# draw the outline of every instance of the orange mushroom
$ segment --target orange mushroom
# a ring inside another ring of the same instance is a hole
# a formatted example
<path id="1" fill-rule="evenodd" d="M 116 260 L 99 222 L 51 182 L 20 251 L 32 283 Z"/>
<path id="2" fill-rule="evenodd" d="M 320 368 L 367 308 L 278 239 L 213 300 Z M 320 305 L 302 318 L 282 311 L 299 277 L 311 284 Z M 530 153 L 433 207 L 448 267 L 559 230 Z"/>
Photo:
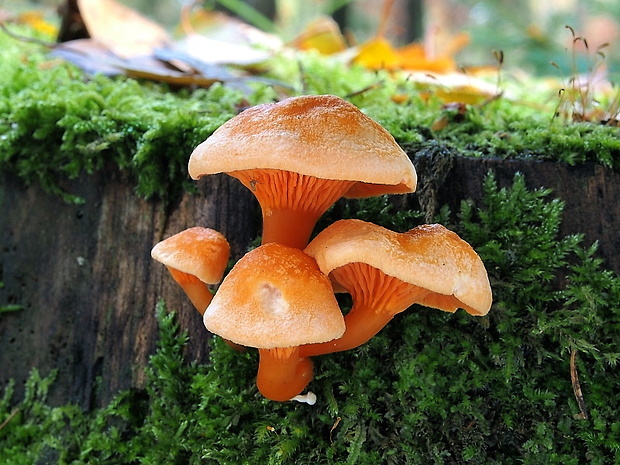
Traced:
<path id="1" fill-rule="evenodd" d="M 192 227 L 176 234 L 156 244 L 151 251 L 152 258 L 165 265 L 174 279 L 182 288 L 198 312 L 202 315 L 211 301 L 213 296 L 209 289 L 207 284 L 216 284 L 222 279 L 229 257 L 230 247 L 225 237 L 220 233 L 212 229 L 199 227 Z"/>
<path id="2" fill-rule="evenodd" d="M 313 377 L 313 364 L 311 359 L 299 356 L 299 345 L 327 341 L 341 336 L 344 331 L 344 322 L 329 279 L 321 273 L 315 261 L 301 250 L 270 242 L 253 250 L 238 261 L 223 281 L 204 315 L 204 323 L 208 330 L 238 344 L 259 348 L 259 364 L 257 378 L 257 388 L 267 398 L 277 401 L 291 400 L 303 391 Z"/>
<path id="3" fill-rule="evenodd" d="M 300 349 L 301 356 L 312 356 L 351 349 L 366 342 L 377 333 L 398 313 L 415 303 L 449 312 L 462 308 L 472 315 L 485 315 L 490 309 L 492 298 L 488 277 L 482 261 L 470 245 L 453 232 L 438 224 L 418 226 L 405 233 L 397 233 L 371 223 L 353 219 L 338 221 L 319 233 L 306 248 L 304 252 L 315 258 L 322 272 L 329 275 L 331 279 L 352 296 L 353 307 L 345 317 L 346 331 L 342 337 L 325 343 L 308 345 Z"/>
<path id="4" fill-rule="evenodd" d="M 198 179 L 205 175 L 224 172 L 238 179 L 254 194 L 261 206 L 263 218 L 263 243 L 276 242 L 296 248 L 305 248 L 318 218 L 341 196 L 364 197 L 381 194 L 414 192 L 418 178 L 412 163 L 406 154 L 384 128 L 361 112 L 357 107 L 335 96 L 329 95 L 291 97 L 278 103 L 259 105 L 246 110 L 224 124 L 194 150 L 190 157 L 188 169 L 192 179 Z"/>

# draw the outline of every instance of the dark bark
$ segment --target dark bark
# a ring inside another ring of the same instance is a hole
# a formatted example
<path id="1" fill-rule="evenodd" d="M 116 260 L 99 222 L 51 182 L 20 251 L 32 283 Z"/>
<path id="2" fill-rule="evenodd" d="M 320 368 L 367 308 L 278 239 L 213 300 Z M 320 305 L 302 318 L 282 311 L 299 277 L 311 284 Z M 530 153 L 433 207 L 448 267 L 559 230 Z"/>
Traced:
<path id="1" fill-rule="evenodd" d="M 565 204 L 560 231 L 561 236 L 579 233 L 584 235 L 584 245 L 588 246 L 597 240 L 599 244 L 599 256 L 604 259 L 606 267 L 620 273 L 620 201 L 620 173 L 593 163 L 587 163 L 573 166 L 552 162 L 517 159 L 509 160 L 494 158 L 479 158 L 439 156 L 435 153 L 426 154 L 416 157 L 415 162 L 420 181 L 419 191 L 424 189 L 426 183 L 430 181 L 426 202 L 433 211 L 447 203 L 454 211 L 458 211 L 461 200 L 471 199 L 478 203 L 483 198 L 483 180 L 489 172 L 493 173 L 500 188 L 512 185 L 516 173 L 522 173 L 529 189 L 546 188 L 553 189 L 550 198 L 560 198 Z M 436 172 L 434 167 L 439 163 L 445 164 L 443 168 Z"/>
<path id="2" fill-rule="evenodd" d="M 155 242 L 194 225 L 210 227 L 223 233 L 231 241 L 232 257 L 239 258 L 256 235 L 258 226 L 257 205 L 251 194 L 235 180 L 224 175 L 213 176 L 199 183 L 199 195 L 186 195 L 173 209 L 167 209 L 162 202 L 138 200 L 130 184 L 104 174 L 82 178 L 70 190 L 85 199 L 84 205 L 70 205 L 34 186 L 27 188 L 6 176 L 0 178 L 0 238 L 1 242 L 0 279 L 5 285 L 0 291 L 0 305 L 15 304 L 24 306 L 22 311 L 0 314 L 0 385 L 4 386 L 11 377 L 17 381 L 18 393 L 31 368 L 37 368 L 45 375 L 55 368 L 60 371 L 51 396 L 53 402 L 76 402 L 85 407 L 104 404 L 120 389 L 143 385 L 145 365 L 154 348 L 157 334 L 154 310 L 158 299 L 164 299 L 170 309 L 178 310 L 180 326 L 189 332 L 191 340 L 187 350 L 189 359 L 205 360 L 207 333 L 198 314 L 163 266 L 150 258 L 150 251 Z"/>

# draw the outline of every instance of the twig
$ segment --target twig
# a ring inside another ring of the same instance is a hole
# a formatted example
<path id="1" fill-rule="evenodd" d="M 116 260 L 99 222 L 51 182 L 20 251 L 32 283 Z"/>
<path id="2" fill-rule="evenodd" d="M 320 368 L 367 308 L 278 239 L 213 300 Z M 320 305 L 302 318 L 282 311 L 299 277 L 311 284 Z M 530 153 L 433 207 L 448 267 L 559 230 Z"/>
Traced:
<path id="1" fill-rule="evenodd" d="M 588 418 L 588 415 L 584 398 L 582 392 L 577 372 L 576 365 L 576 355 L 577 353 L 575 349 L 572 349 L 570 359 L 570 372 L 573 391 L 579 407 L 580 413 L 575 415 L 575 419 L 582 419 L 584 420 Z"/>
<path id="2" fill-rule="evenodd" d="M 11 413 L 0 425 L 0 430 L 1 430 L 18 414 L 20 410 L 19 408 L 15 408 Z"/>
<path id="3" fill-rule="evenodd" d="M 56 47 L 55 43 L 42 40 L 26 36 L 22 36 L 11 31 L 6 25 L 4 21 L 0 21 L 0 27 L 6 34 L 15 39 L 23 42 L 36 44 L 52 49 Z"/>
<path id="4" fill-rule="evenodd" d="M 333 444 L 332 434 L 339 424 L 341 422 L 342 418 L 339 416 L 338 416 L 335 421 L 330 430 L 329 435 L 330 439 L 330 443 Z"/>
<path id="5" fill-rule="evenodd" d="M 356 91 L 355 91 L 346 95 L 345 98 L 348 99 L 358 96 L 364 93 L 378 88 L 382 86 L 384 82 L 380 81 L 372 84 L 360 90 Z"/>

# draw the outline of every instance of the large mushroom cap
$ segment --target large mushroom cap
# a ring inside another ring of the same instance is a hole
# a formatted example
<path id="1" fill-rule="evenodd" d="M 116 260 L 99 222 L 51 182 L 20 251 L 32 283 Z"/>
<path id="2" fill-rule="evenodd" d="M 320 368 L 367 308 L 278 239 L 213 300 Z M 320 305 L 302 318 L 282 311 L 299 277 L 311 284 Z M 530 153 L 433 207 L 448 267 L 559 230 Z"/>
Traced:
<path id="1" fill-rule="evenodd" d="M 194 150 L 189 160 L 189 173 L 194 180 L 208 174 L 255 169 L 276 169 L 294 172 L 323 179 L 358 181 L 346 196 L 362 197 L 390 193 L 412 192 L 416 189 L 417 177 L 413 164 L 388 131 L 364 114 L 355 106 L 338 97 L 330 95 L 313 95 L 290 98 L 277 103 L 259 105 L 248 109 L 226 122 Z"/>
<path id="2" fill-rule="evenodd" d="M 152 258 L 170 268 L 195 276 L 203 282 L 209 284 L 216 284 L 221 280 L 228 262 L 230 247 L 228 242 L 222 234 L 212 229 L 200 227 L 193 227 L 182 231 L 156 244 L 151 251 Z"/>
<path id="3" fill-rule="evenodd" d="M 361 262 L 378 269 L 387 275 L 431 291 L 419 303 L 426 306 L 452 312 L 459 308 L 463 308 L 469 313 L 476 315 L 484 315 L 489 311 L 492 301 L 492 294 L 486 270 L 480 258 L 470 245 L 453 232 L 438 224 L 418 226 L 405 233 L 398 233 L 368 222 L 352 219 L 338 221 L 325 229 L 308 245 L 304 252 L 315 258 L 322 272 L 326 274 L 339 267 L 352 263 Z"/>
<path id="4" fill-rule="evenodd" d="M 254 249 L 239 260 L 223 281 L 204 315 L 204 323 L 208 330 L 224 338 L 245 346 L 261 348 L 285 348 L 311 343 L 328 341 L 341 336 L 344 331 L 344 321 L 329 280 L 319 269 L 315 261 L 300 250 L 274 243 L 269 243 Z"/>

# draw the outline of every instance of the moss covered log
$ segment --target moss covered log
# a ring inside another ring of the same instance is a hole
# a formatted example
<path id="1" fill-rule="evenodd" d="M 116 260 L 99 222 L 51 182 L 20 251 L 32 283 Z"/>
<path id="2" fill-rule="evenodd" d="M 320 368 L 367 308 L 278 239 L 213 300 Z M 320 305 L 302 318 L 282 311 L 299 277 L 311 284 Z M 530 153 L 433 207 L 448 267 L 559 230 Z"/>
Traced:
<path id="1" fill-rule="evenodd" d="M 188 340 L 162 303 L 158 304 L 159 347 L 148 363 L 146 389 L 125 391 L 104 408 L 87 413 L 72 405 L 51 407 L 45 398 L 54 377 L 32 372 L 23 401 L 11 400 L 12 386 L 5 387 L 0 417 L 7 420 L 0 432 L 0 462 L 11 464 L 42 463 L 150 463 L 397 464 L 546 464 L 616 463 L 620 458 L 620 425 L 616 410 L 620 397 L 617 384 L 620 328 L 620 277 L 605 270 L 578 236 L 559 236 L 563 203 L 550 197 L 548 190 L 528 190 L 520 175 L 509 188 L 499 188 L 493 177 L 486 177 L 483 200 L 478 204 L 464 203 L 456 215 L 442 209 L 442 219 L 476 247 L 487 266 L 495 295 L 494 309 L 485 317 L 473 320 L 463 313 L 450 314 L 415 306 L 397 317 L 371 342 L 355 350 L 317 358 L 317 376 L 310 386 L 320 399 L 315 406 L 266 401 L 256 390 L 254 381 L 257 359 L 256 352 L 236 353 L 218 338 L 211 341 L 210 363 L 200 365 L 184 359 L 183 348 Z M 398 227 L 394 213 L 378 199 L 363 201 L 357 206 L 386 227 Z"/>
<path id="2" fill-rule="evenodd" d="M 171 91 L 167 86 L 130 79 L 112 79 L 101 76 L 87 77 L 72 65 L 50 57 L 42 46 L 22 43 L 1 33 L 0 38 L 0 140 L 0 170 L 11 173 L 28 183 L 36 182 L 70 201 L 80 201 L 79 197 L 63 188 L 65 180 L 100 170 L 118 169 L 132 181 L 139 196 L 170 198 L 193 186 L 188 180 L 186 164 L 190 151 L 225 121 L 247 106 L 277 99 L 279 94 L 269 85 L 256 83 L 249 95 L 217 84 L 208 89 Z M 569 122 L 553 115 L 558 106 L 542 91 L 528 92 L 528 83 L 512 83 L 514 98 L 498 98 L 487 104 L 469 105 L 457 110 L 436 98 L 423 98 L 418 84 L 401 78 L 334 63 L 316 56 L 300 54 L 296 59 L 275 59 L 270 65 L 270 76 L 290 84 L 292 93 L 330 93 L 348 99 L 388 129 L 399 143 L 414 153 L 438 141 L 464 156 L 539 159 L 574 164 L 593 162 L 612 169 L 620 169 L 620 136 L 617 128 L 601 124 Z M 444 121 L 440 129 L 433 129 L 438 120 Z"/>
<path id="3" fill-rule="evenodd" d="M 515 164 L 504 172 L 500 162 L 559 164 L 564 173 L 609 178 L 608 193 L 595 182 L 581 186 L 595 197 L 615 199 L 620 156 L 618 128 L 585 122 L 576 124 L 554 116 L 556 105 L 542 106 L 518 99 L 502 98 L 456 111 L 435 98 L 423 99 L 414 83 L 325 61 L 310 55 L 272 62 L 271 77 L 290 82 L 297 93 L 331 93 L 347 98 L 386 127 L 419 163 L 422 184 L 419 196 L 340 202 L 324 220 L 355 216 L 401 231 L 428 220 L 448 225 L 476 248 L 489 270 L 495 301 L 491 314 L 478 320 L 414 307 L 394 320 L 376 339 L 356 350 L 317 359 L 317 376 L 310 386 L 320 399 L 314 407 L 264 401 L 254 388 L 256 353 L 235 353 L 219 340 L 203 337 L 192 312 L 160 267 L 139 267 L 126 250 L 144 255 L 161 236 L 193 225 L 230 227 L 230 235 L 244 229 L 235 250 L 241 254 L 256 230 L 256 206 L 243 197 L 249 217 L 238 223 L 204 201 L 224 180 L 196 185 L 188 181 L 186 163 L 192 148 L 245 106 L 281 97 L 272 87 L 258 86 L 247 96 L 219 84 L 207 89 L 173 91 L 154 83 L 86 76 L 72 66 L 45 55 L 42 48 L 0 35 L 0 164 L 2 193 L 0 208 L 19 220 L 2 229 L 0 305 L 23 310 L 0 314 L 1 342 L 17 365 L 4 365 L 2 376 L 18 379 L 2 383 L 0 401 L 0 464 L 260 463 L 413 464 L 603 464 L 620 462 L 620 423 L 617 417 L 620 325 L 620 278 L 601 262 L 599 251 L 575 229 L 563 230 L 565 218 L 574 214 L 573 204 L 555 197 L 544 177 L 512 176 Z M 16 234 L 28 225 L 27 209 L 18 214 L 7 207 L 13 199 L 48 211 L 16 246 Z M 25 263 L 37 262 L 36 243 L 52 249 L 40 267 L 42 277 L 14 272 Z M 105 235 L 121 232 L 119 243 L 102 240 L 83 251 L 77 237 Z M 132 277 L 127 282 L 103 281 L 102 264 Z M 61 297 L 64 312 L 61 320 L 51 321 L 48 296 Z M 94 314 L 86 294 L 94 289 L 105 312 Z M 243 199 L 233 186 L 221 186 L 228 204 Z M 36 345 L 35 357 L 21 364 L 19 357 L 31 345 Z M 78 300 L 65 297 L 69 280 L 80 290 Z M 78 328 L 92 339 L 85 344 L 66 328 Z M 121 286 L 124 292 L 137 288 L 131 300 L 114 296 Z M 54 337 L 37 341 L 44 328 L 57 331 Z M 462 178 L 466 172 L 475 177 L 473 191 Z M 39 281 L 46 292 L 30 296 Z M 77 385 L 69 395 L 57 386 Z M 133 341 L 125 339 L 132 330 L 141 336 Z M 177 314 L 166 312 L 161 296 Z"/>

